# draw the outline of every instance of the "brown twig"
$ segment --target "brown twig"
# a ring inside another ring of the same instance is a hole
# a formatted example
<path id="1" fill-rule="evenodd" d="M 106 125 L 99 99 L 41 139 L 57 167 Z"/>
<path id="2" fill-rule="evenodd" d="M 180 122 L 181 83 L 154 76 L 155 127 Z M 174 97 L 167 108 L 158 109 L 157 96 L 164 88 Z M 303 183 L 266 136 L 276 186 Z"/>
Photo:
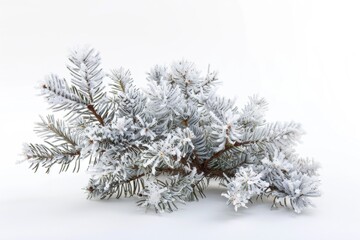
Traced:
<path id="1" fill-rule="evenodd" d="M 102 117 L 98 114 L 94 108 L 95 107 L 91 104 L 89 105 L 87 105 L 88 110 L 93 114 L 102 126 L 104 126 L 104 121 Z"/>

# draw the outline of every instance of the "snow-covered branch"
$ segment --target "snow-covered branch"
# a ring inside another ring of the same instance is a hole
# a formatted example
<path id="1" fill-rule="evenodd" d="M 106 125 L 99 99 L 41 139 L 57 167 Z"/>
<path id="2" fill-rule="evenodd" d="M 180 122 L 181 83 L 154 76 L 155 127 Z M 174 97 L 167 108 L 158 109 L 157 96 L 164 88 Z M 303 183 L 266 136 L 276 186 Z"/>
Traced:
<path id="1" fill-rule="evenodd" d="M 136 87 L 129 71 L 121 68 L 106 73 L 100 68 L 100 54 L 91 48 L 75 49 L 70 55 L 68 68 L 71 82 L 51 73 L 41 85 L 40 90 L 54 111 L 65 111 L 67 117 L 58 119 L 53 115 L 49 115 L 37 124 L 36 132 L 44 138 L 45 144 L 26 144 L 24 148 L 24 157 L 36 171 L 41 166 L 48 170 L 55 165 L 60 165 L 60 171 L 66 171 L 72 162 L 75 170 L 79 170 L 80 162 L 87 161 L 87 171 L 92 175 L 85 189 L 89 198 L 102 199 L 114 196 L 139 197 L 138 205 L 160 212 L 176 210 L 178 203 L 183 203 L 204 197 L 210 180 L 220 181 L 225 189 L 223 195 L 234 208 L 246 207 L 258 197 L 268 197 L 273 199 L 273 206 L 287 206 L 300 213 L 305 207 L 312 206 L 310 198 L 320 196 L 319 187 L 318 164 L 312 160 L 298 156 L 294 148 L 304 131 L 298 123 L 265 122 L 265 113 L 269 106 L 264 99 L 257 96 L 250 97 L 249 103 L 243 108 L 238 108 L 234 100 L 216 94 L 216 89 L 219 82 L 217 72 L 208 71 L 203 76 L 194 63 L 184 60 L 175 62 L 169 66 L 155 66 L 147 75 L 148 83 L 144 90 Z M 108 89 L 103 82 L 107 77 L 110 83 Z"/>

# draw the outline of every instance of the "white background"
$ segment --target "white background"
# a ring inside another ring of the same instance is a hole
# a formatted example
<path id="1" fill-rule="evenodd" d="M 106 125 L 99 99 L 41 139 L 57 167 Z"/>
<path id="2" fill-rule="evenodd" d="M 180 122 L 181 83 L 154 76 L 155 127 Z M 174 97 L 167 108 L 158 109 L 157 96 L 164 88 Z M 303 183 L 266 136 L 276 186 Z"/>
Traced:
<path id="1" fill-rule="evenodd" d="M 174 239 L 197 238 L 206 239 L 360 239 L 359 182 L 360 116 L 359 112 L 360 48 L 360 9 L 358 1 L 310 1 L 237 1 L 233 0 L 211 1 L 89 1 L 34 1 L 0 0 L 0 239 L 85 239 Z M 55 171 L 48 175 L 42 170 L 35 174 L 25 164 L 15 165 L 19 161 L 23 142 L 38 141 L 32 129 L 40 114 L 45 115 L 49 111 L 34 87 L 47 74 L 53 72 L 68 78 L 65 63 L 69 48 L 89 44 L 100 51 L 103 59 L 103 68 L 107 70 L 122 66 L 131 69 L 136 82 L 144 86 L 147 71 L 155 64 L 165 64 L 184 58 L 195 62 L 205 72 L 208 64 L 219 72 L 222 83 L 219 92 L 230 97 L 236 96 L 239 104 L 244 104 L 249 95 L 258 94 L 269 101 L 268 120 L 300 121 L 307 133 L 298 149 L 301 154 L 312 157 L 321 163 L 322 197 L 314 200 L 318 208 L 306 210 L 301 216 L 284 209 L 270 210 L 270 203 L 255 204 L 236 213 L 224 203 L 226 199 L 220 196 L 221 189 L 214 187 L 208 190 L 206 199 L 183 206 L 176 213 L 157 215 L 150 211 L 146 213 L 135 205 L 136 199 L 115 199 L 107 201 L 89 201 L 80 189 L 88 183 L 84 165 L 80 174 L 65 173 L 60 175 Z"/>

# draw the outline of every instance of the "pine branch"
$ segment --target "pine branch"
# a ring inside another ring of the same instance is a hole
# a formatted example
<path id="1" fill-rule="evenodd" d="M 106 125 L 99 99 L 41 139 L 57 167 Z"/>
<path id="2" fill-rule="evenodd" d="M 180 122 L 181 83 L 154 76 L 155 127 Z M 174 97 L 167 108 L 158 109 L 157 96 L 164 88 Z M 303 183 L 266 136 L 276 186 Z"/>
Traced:
<path id="1" fill-rule="evenodd" d="M 42 90 L 41 94 L 44 95 L 48 102 L 52 105 L 55 110 L 59 111 L 61 110 L 80 111 L 85 108 L 88 103 L 88 99 L 83 95 L 77 91 L 77 89 L 73 87 L 69 87 L 65 79 L 61 79 L 55 75 L 49 75 L 41 85 Z"/>
<path id="2" fill-rule="evenodd" d="M 120 93 L 118 92 L 125 92 L 128 85 L 131 85 L 133 81 L 130 71 L 122 68 L 114 70 L 113 71 L 112 69 L 111 74 L 108 75 L 112 81 L 113 82 L 109 85 L 112 87 L 112 93 L 115 95 Z"/>
<path id="3" fill-rule="evenodd" d="M 53 143 L 59 142 L 64 142 L 74 147 L 78 146 L 80 141 L 77 137 L 72 134 L 69 127 L 68 127 L 64 121 L 60 120 L 55 120 L 54 116 L 53 115 L 49 115 L 45 118 L 41 117 L 42 122 L 38 123 L 36 128 L 35 131 L 47 141 L 53 139 Z"/>
<path id="4" fill-rule="evenodd" d="M 102 117 L 97 113 L 93 105 L 89 103 L 94 102 L 92 97 L 89 99 L 84 95 L 74 86 L 70 87 L 67 83 L 65 79 L 61 79 L 55 75 L 50 75 L 41 86 L 42 90 L 42 95 L 44 95 L 55 111 L 68 110 L 70 111 L 69 114 L 73 115 L 76 113 L 79 115 L 85 114 L 86 110 L 90 111 L 90 113 L 94 115 L 101 125 L 104 125 L 104 121 Z"/>
<path id="5" fill-rule="evenodd" d="M 245 146 L 246 145 L 250 144 L 254 144 L 258 142 L 259 141 L 245 141 L 243 142 L 238 142 L 233 145 L 228 145 L 222 150 L 218 152 L 213 155 L 208 159 L 204 161 L 203 166 L 204 171 L 207 172 L 209 171 L 208 165 L 215 159 L 219 158 L 220 157 L 227 152 L 237 147 Z"/>
<path id="6" fill-rule="evenodd" d="M 73 171 L 79 170 L 80 164 L 79 159 L 80 161 L 80 151 L 75 149 L 70 149 L 66 147 L 59 147 L 52 145 L 49 142 L 50 147 L 42 144 L 32 144 L 26 145 L 24 150 L 24 154 L 27 159 L 31 164 L 30 167 L 36 171 L 40 165 L 43 167 L 47 168 L 47 173 L 49 173 L 51 167 L 55 164 L 60 164 L 61 166 L 60 172 L 68 170 L 69 165 L 72 161 L 77 160 Z"/>
<path id="7" fill-rule="evenodd" d="M 69 60 L 72 64 L 67 66 L 72 76 L 72 83 L 78 88 L 81 93 L 89 98 L 91 104 L 98 102 L 103 96 L 103 92 L 104 88 L 102 86 L 103 73 L 101 68 L 99 68 L 100 64 L 100 58 L 98 53 L 93 49 L 86 49 L 82 49 L 76 50 L 70 55 Z"/>
<path id="8" fill-rule="evenodd" d="M 41 87 L 42 93 L 55 111 L 66 110 L 65 120 L 57 119 L 52 115 L 42 118 L 35 130 L 44 139 L 46 144 L 27 144 L 24 149 L 24 156 L 35 171 L 41 166 L 48 170 L 55 165 L 60 165 L 60 171 L 66 171 L 74 161 L 74 171 L 79 170 L 81 159 L 89 159 L 88 170 L 92 175 L 86 188 L 89 198 L 105 199 L 114 196 L 118 198 L 122 196 L 129 197 L 137 195 L 140 199 L 137 205 L 153 209 L 157 212 L 177 210 L 177 204 L 205 197 L 205 191 L 211 179 L 218 180 L 227 190 L 222 195 L 237 210 L 260 197 L 274 197 L 274 205 L 291 206 L 298 213 L 312 204 L 309 198 L 319 196 L 319 183 L 316 163 L 305 158 L 298 157 L 294 148 L 303 132 L 300 125 L 296 123 L 266 123 L 264 115 L 268 105 L 264 99 L 254 96 L 244 108 L 239 110 L 233 99 L 216 95 L 215 91 L 218 83 L 218 73 L 209 71 L 203 78 L 194 63 L 182 60 L 175 62 L 169 67 L 155 66 L 147 76 L 148 85 L 144 91 L 134 85 L 130 72 L 121 68 L 114 70 L 109 74 L 104 73 L 100 66 L 101 58 L 94 49 L 80 49 L 72 52 L 69 58 L 70 63 L 67 67 L 71 76 L 71 83 L 54 75 L 47 77 Z M 111 79 L 109 93 L 103 85 L 104 75 Z"/>
<path id="9" fill-rule="evenodd" d="M 102 85 L 103 73 L 101 68 L 99 68 L 100 64 L 100 59 L 99 54 L 92 49 L 84 49 L 80 50 L 76 50 L 70 55 L 69 59 L 72 64 L 67 66 L 72 76 L 72 82 L 79 90 L 83 95 L 87 96 L 89 100 L 89 104 L 85 107 L 93 114 L 100 124 L 104 126 L 104 120 L 95 109 L 95 105 L 98 104 L 105 94 L 104 92 L 104 88 Z"/>

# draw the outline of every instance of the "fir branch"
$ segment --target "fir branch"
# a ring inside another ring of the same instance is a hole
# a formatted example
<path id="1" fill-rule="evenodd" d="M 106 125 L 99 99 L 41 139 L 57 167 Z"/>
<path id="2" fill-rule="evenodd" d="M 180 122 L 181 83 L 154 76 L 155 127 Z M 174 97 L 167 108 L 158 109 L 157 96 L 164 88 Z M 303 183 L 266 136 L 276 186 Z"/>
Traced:
<path id="1" fill-rule="evenodd" d="M 41 88 L 42 89 L 41 94 L 44 95 L 47 100 L 55 111 L 67 110 L 71 111 L 67 115 L 72 115 L 76 114 L 80 115 L 84 114 L 87 110 L 94 115 L 101 125 L 104 125 L 104 121 L 102 117 L 97 113 L 94 107 L 91 103 L 93 101 L 92 97 L 89 99 L 74 86 L 70 87 L 65 79 L 61 79 L 55 75 L 51 75 L 45 79 L 44 83 L 42 83 Z"/>
<path id="2" fill-rule="evenodd" d="M 120 181 L 117 175 L 108 174 L 106 175 L 100 177 L 102 178 L 95 179 L 91 179 L 88 185 L 85 189 L 88 193 L 88 198 L 94 198 L 103 199 L 112 197 L 114 195 L 118 198 L 123 197 L 121 196 L 127 197 L 131 197 L 138 194 L 143 190 L 144 186 L 144 182 L 142 178 L 144 175 L 142 174 L 132 178 L 125 181 Z"/>
<path id="3" fill-rule="evenodd" d="M 35 131 L 47 141 L 51 139 L 53 139 L 53 143 L 59 142 L 64 142 L 74 147 L 78 146 L 80 141 L 73 133 L 71 133 L 70 129 L 63 120 L 55 120 L 54 116 L 53 115 L 49 115 L 45 118 L 41 117 L 42 122 L 38 123 L 36 128 Z"/>
<path id="4" fill-rule="evenodd" d="M 211 156 L 211 157 L 204 161 L 203 166 L 204 171 L 207 172 L 209 171 L 208 165 L 215 159 L 219 158 L 220 157 L 227 152 L 237 147 L 240 147 L 245 145 L 257 143 L 259 141 L 245 141 L 243 142 L 237 142 L 233 145 L 227 145 L 223 150 L 219 151 Z"/>
<path id="5" fill-rule="evenodd" d="M 102 85 L 102 80 L 104 75 L 101 68 L 99 68 L 100 64 L 100 58 L 98 53 L 93 49 L 86 49 L 74 50 L 72 54 L 70 55 L 69 60 L 72 64 L 67 66 L 72 76 L 72 82 L 79 90 L 79 91 L 89 99 L 89 104 L 86 105 L 86 107 L 95 117 L 101 125 L 104 125 L 104 120 L 98 113 L 95 108 L 95 104 L 99 104 L 100 100 L 105 96 L 104 89 Z"/>
<path id="6" fill-rule="evenodd" d="M 83 95 L 77 91 L 76 87 L 69 87 L 65 79 L 61 79 L 56 75 L 52 74 L 47 77 L 43 83 L 41 83 L 41 90 L 42 88 L 41 94 L 45 96 L 46 100 L 54 107 L 54 109 L 58 111 L 63 110 L 68 110 L 76 112 L 85 108 L 88 103 L 88 99 Z"/>
<path id="7" fill-rule="evenodd" d="M 175 62 L 169 67 L 155 66 L 147 76 L 148 86 L 144 91 L 134 85 L 130 72 L 120 68 L 106 75 L 100 66 L 101 58 L 94 49 L 80 49 L 72 52 L 69 58 L 70 63 L 67 67 L 71 76 L 71 84 L 55 75 L 49 75 L 41 85 L 42 93 L 54 111 L 66 110 L 65 120 L 57 119 L 52 115 L 42 118 L 35 130 L 44 139 L 46 144 L 26 144 L 24 150 L 24 157 L 35 171 L 41 166 L 49 171 L 52 166 L 60 164 L 60 171 L 66 171 L 73 162 L 75 171 L 79 169 L 81 159 L 89 159 L 88 170 L 92 175 L 86 189 L 89 198 L 105 199 L 114 196 L 139 197 L 138 205 L 148 208 L 153 208 L 157 212 L 177 210 L 177 204 L 195 200 L 205 196 L 205 191 L 211 179 L 218 180 L 227 190 L 222 194 L 237 211 L 240 207 L 246 207 L 253 199 L 265 197 L 274 197 L 274 206 L 291 206 L 297 214 L 312 204 L 310 198 L 319 196 L 318 164 L 306 158 L 299 158 L 294 148 L 303 133 L 301 125 L 293 122 L 285 123 L 266 123 L 264 115 L 268 105 L 264 99 L 254 96 L 244 108 L 239 110 L 234 100 L 216 95 L 216 88 L 218 81 L 218 73 L 209 71 L 203 78 L 194 63 L 182 60 Z M 109 93 L 103 84 L 104 75 L 111 79 Z"/>
<path id="8" fill-rule="evenodd" d="M 111 82 L 110 87 L 112 87 L 112 93 L 115 95 L 119 93 L 120 92 L 125 92 L 127 86 L 132 84 L 133 80 L 131 76 L 131 74 L 129 70 L 125 70 L 124 68 L 120 68 L 111 71 L 111 74 L 108 74 L 108 77 L 112 80 L 112 84 Z"/>
<path id="9" fill-rule="evenodd" d="M 70 163 L 74 160 L 76 160 L 78 167 L 75 164 L 74 170 L 79 169 L 80 151 L 75 149 L 71 149 L 66 147 L 59 147 L 52 145 L 49 142 L 50 147 L 42 144 L 29 144 L 24 147 L 24 154 L 27 159 L 31 164 L 30 167 L 36 171 L 40 165 L 45 168 L 47 168 L 47 173 L 49 173 L 51 167 L 55 164 L 61 164 L 60 172 L 68 170 Z"/>
<path id="10" fill-rule="evenodd" d="M 74 50 L 70 56 L 69 60 L 72 64 L 67 66 L 72 76 L 72 83 L 78 88 L 81 93 L 89 98 L 91 105 L 99 101 L 102 97 L 104 88 L 102 87 L 102 83 L 103 73 L 101 68 L 99 68 L 100 64 L 100 58 L 98 53 L 93 49 L 89 49 L 85 48 L 83 49 Z"/>

